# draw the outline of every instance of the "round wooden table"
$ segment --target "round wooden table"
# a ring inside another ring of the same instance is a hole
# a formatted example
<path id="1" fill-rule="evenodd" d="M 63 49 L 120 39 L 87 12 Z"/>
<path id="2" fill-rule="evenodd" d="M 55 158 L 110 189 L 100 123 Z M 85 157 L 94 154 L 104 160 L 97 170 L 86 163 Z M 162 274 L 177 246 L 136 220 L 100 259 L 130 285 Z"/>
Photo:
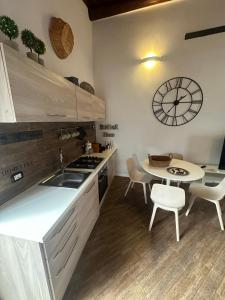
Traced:
<path id="1" fill-rule="evenodd" d="M 189 162 L 183 160 L 173 159 L 168 167 L 154 167 L 149 165 L 149 160 L 147 159 L 143 161 L 142 166 L 145 171 L 150 174 L 155 176 L 166 180 L 167 185 L 171 185 L 170 184 L 171 181 L 184 182 L 190 182 L 198 180 L 203 178 L 205 174 L 204 170 L 200 167 L 199 166 Z M 176 175 L 169 173 L 167 169 L 171 167 L 181 168 L 186 170 L 190 173 L 189 174 L 184 176 L 180 175 Z"/>

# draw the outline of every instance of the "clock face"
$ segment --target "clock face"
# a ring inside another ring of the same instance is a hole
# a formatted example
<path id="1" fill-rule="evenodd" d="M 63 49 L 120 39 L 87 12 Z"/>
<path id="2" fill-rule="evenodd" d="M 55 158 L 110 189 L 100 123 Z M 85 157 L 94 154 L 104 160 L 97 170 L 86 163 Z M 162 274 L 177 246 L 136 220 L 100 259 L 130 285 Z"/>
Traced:
<path id="1" fill-rule="evenodd" d="M 183 125 L 195 118 L 201 109 L 203 101 L 203 94 L 201 88 L 197 82 L 189 78 L 183 77 L 177 77 L 169 80 L 164 83 L 159 87 L 154 96 L 152 104 L 153 112 L 158 120 L 162 123 L 169 126 L 178 126 Z"/>

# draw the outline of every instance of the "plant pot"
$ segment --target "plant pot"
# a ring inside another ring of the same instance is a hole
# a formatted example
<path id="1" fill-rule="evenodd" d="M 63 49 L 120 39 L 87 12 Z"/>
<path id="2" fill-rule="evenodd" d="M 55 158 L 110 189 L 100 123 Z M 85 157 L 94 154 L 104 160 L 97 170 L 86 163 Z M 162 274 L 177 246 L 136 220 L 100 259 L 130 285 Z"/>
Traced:
<path id="1" fill-rule="evenodd" d="M 31 52 L 28 52 L 26 53 L 28 58 L 32 59 L 33 61 L 38 62 L 38 57 L 35 53 Z"/>
<path id="2" fill-rule="evenodd" d="M 44 66 L 44 60 L 43 59 L 39 57 L 38 59 L 38 63 Z"/>
<path id="3" fill-rule="evenodd" d="M 18 51 L 19 51 L 19 47 L 17 43 L 13 40 L 4 39 L 3 42 L 3 43 L 12 48 Z"/>

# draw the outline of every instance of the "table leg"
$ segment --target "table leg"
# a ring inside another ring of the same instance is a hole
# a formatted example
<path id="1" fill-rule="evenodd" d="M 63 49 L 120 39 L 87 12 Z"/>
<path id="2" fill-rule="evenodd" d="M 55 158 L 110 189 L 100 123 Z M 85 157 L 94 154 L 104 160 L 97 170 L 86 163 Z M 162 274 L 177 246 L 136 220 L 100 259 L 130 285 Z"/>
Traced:
<path id="1" fill-rule="evenodd" d="M 166 185 L 170 185 L 170 181 L 171 183 L 170 179 L 166 179 Z"/>

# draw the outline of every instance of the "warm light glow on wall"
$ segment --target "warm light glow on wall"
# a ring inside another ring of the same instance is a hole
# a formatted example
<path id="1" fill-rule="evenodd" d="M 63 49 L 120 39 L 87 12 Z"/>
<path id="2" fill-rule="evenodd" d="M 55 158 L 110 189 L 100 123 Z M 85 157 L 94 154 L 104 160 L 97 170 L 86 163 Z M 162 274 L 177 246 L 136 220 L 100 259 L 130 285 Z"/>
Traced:
<path id="1" fill-rule="evenodd" d="M 146 68 L 150 69 L 154 67 L 157 63 L 157 62 L 161 60 L 159 56 L 158 56 L 154 53 L 148 53 L 145 58 L 144 57 L 141 61 L 145 66 Z"/>

